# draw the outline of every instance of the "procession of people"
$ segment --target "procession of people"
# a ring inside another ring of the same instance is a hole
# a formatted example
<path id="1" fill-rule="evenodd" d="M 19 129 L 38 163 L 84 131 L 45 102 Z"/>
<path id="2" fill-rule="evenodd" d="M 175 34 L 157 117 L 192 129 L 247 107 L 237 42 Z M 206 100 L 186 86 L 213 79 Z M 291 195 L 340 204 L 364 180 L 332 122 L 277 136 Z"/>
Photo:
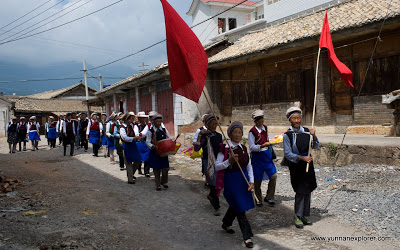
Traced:
<path id="1" fill-rule="evenodd" d="M 201 119 L 204 125 L 197 130 L 193 139 L 193 151 L 201 155 L 201 171 L 205 178 L 205 185 L 210 191 L 206 197 L 210 202 L 216 217 L 221 215 L 220 193 L 229 205 L 222 220 L 222 229 L 231 234 L 235 233 L 231 227 L 236 217 L 242 233 L 245 247 L 253 248 L 251 225 L 246 216 L 246 211 L 263 205 L 263 201 L 271 207 L 275 206 L 275 193 L 277 178 L 277 171 L 274 164 L 275 154 L 269 136 L 263 110 L 256 110 L 250 115 L 255 124 L 248 132 L 248 147 L 242 144 L 244 131 L 243 124 L 238 121 L 232 122 L 226 132 L 229 139 L 224 138 L 226 134 L 217 132 L 219 118 L 211 114 L 204 114 Z M 155 190 L 169 189 L 169 160 L 168 155 L 176 153 L 176 143 L 163 123 L 163 115 L 151 110 L 147 115 L 143 112 L 112 113 L 111 115 L 92 113 L 89 120 L 86 113 L 68 112 L 57 120 L 50 115 L 45 126 L 49 149 L 55 149 L 57 137 L 63 144 L 64 156 L 68 155 L 66 147 L 70 147 L 69 155 L 74 156 L 75 149 L 83 148 L 87 153 L 88 143 L 92 143 L 93 157 L 99 157 L 99 150 L 102 149 L 102 156 L 110 158 L 110 164 L 119 164 L 121 172 L 126 170 L 128 184 L 136 184 L 136 173 L 150 177 L 150 169 L 154 170 Z M 291 126 L 283 136 L 284 159 L 281 164 L 289 166 L 292 187 L 295 193 L 294 214 L 294 224 L 298 229 L 313 223 L 309 220 L 310 212 L 311 193 L 317 187 L 312 157 L 309 153 L 309 142 L 314 150 L 319 147 L 319 142 L 313 128 L 308 129 L 301 125 L 302 111 L 296 107 L 290 107 L 285 114 Z M 32 151 L 39 150 L 40 133 L 40 124 L 36 121 L 36 117 L 32 115 L 27 123 L 25 117 L 21 117 L 18 123 L 16 117 L 12 117 L 6 128 L 9 146 L 9 153 L 16 153 L 19 142 L 19 151 L 27 151 L 26 142 L 31 141 Z M 268 182 L 266 194 L 263 198 L 261 187 L 264 180 Z M 118 161 L 115 157 L 114 151 L 118 154 Z M 142 172 L 141 165 L 145 165 Z"/>

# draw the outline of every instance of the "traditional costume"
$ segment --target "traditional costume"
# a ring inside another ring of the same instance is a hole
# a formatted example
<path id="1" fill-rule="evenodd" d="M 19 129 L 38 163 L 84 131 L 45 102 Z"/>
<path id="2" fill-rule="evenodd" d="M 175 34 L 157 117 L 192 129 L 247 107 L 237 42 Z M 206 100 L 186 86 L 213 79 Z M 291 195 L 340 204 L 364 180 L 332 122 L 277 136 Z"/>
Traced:
<path id="1" fill-rule="evenodd" d="M 237 218 L 245 243 L 248 248 L 254 246 L 250 239 L 253 235 L 251 228 L 246 216 L 245 212 L 253 208 L 254 208 L 254 202 L 252 194 L 248 189 L 249 187 L 240 170 L 236 162 L 231 163 L 227 156 L 230 154 L 229 147 L 232 147 L 233 153 L 237 155 L 239 164 L 249 183 L 253 183 L 254 181 L 252 164 L 246 147 L 242 144 L 229 141 L 229 145 L 223 145 L 220 149 L 220 151 L 217 156 L 216 167 L 216 171 L 224 171 L 224 196 L 229 206 L 229 207 L 223 219 L 223 223 L 222 228 L 229 233 L 234 233 L 233 229 L 230 228 L 235 218 Z M 239 128 L 243 133 L 243 125 L 239 122 L 233 122 L 228 128 L 227 132 L 229 137 L 230 137 L 235 128 Z"/>
<path id="2" fill-rule="evenodd" d="M 114 156 L 114 150 L 116 149 L 115 145 L 115 141 L 113 133 L 114 120 L 116 116 L 117 115 L 113 112 L 110 117 L 110 121 L 107 123 L 106 128 L 106 134 L 108 138 L 108 139 L 107 143 L 110 156 L 110 161 L 111 163 L 115 163 Z"/>
<path id="3" fill-rule="evenodd" d="M 62 132 L 64 136 L 63 139 L 64 152 L 64 156 L 66 156 L 66 150 L 68 143 L 70 146 L 70 156 L 73 156 L 74 154 L 75 140 L 76 133 L 75 135 L 75 126 L 74 122 L 70 119 L 71 113 L 67 113 L 66 115 L 66 119 L 63 121 L 62 126 L 63 124 Z"/>
<path id="4" fill-rule="evenodd" d="M 106 122 L 107 116 L 104 112 L 102 115 L 102 119 L 101 123 L 103 128 L 102 132 L 102 136 L 101 138 L 104 158 L 108 157 L 107 156 L 108 146 L 108 138 L 106 134 Z M 105 117 L 104 121 L 103 118 L 103 117 Z"/>
<path id="5" fill-rule="evenodd" d="M 32 149 L 34 152 L 37 148 L 38 150 L 38 142 L 40 139 L 39 131 L 40 127 L 40 125 L 37 121 L 36 123 L 36 118 L 37 117 L 33 116 L 31 118 L 30 116 L 30 121 L 28 124 L 28 130 L 27 132 L 29 136 L 29 140 L 31 140 L 32 144 Z"/>
<path id="6" fill-rule="evenodd" d="M 164 188 L 168 188 L 168 179 L 169 163 L 168 156 L 161 157 L 157 152 L 156 148 L 157 142 L 171 137 L 167 129 L 161 126 L 157 128 L 154 124 L 158 120 L 162 120 L 162 114 L 156 114 L 153 118 L 153 124 L 149 130 L 146 137 L 146 145 L 150 148 L 149 163 L 149 167 L 152 168 L 155 176 L 156 188 L 157 192 L 161 190 L 161 184 Z M 162 180 L 160 177 L 162 171 Z"/>
<path id="7" fill-rule="evenodd" d="M 306 170 L 307 162 L 300 160 L 300 156 L 307 156 L 308 154 L 310 138 L 310 129 L 301 126 L 297 129 L 291 126 L 285 134 L 283 138 L 284 146 L 284 157 L 287 159 L 290 172 L 291 184 L 295 193 L 295 215 L 294 220 L 296 227 L 303 228 L 303 225 L 308 225 L 312 224 L 305 218 L 310 215 L 311 193 L 317 186 L 313 162 L 312 160 L 309 164 L 309 170 L 307 173 Z M 302 111 L 298 107 L 293 107 L 288 109 L 286 114 L 288 119 L 290 120 L 291 116 L 295 114 L 302 114 Z M 318 138 L 314 137 L 311 145 L 313 149 L 317 149 L 319 146 Z"/>
<path id="8" fill-rule="evenodd" d="M 257 204 L 258 206 L 262 206 L 262 198 L 261 185 L 263 180 L 269 179 L 268 188 L 266 196 L 263 201 L 267 202 L 271 207 L 275 205 L 274 199 L 276 183 L 277 176 L 277 172 L 275 167 L 271 153 L 268 146 L 263 146 L 269 141 L 268 134 L 268 127 L 261 123 L 261 127 L 253 126 L 249 132 L 248 137 L 249 146 L 251 153 L 251 160 L 253 168 L 254 174 L 254 181 L 255 193 L 259 201 Z M 257 122 L 264 118 L 264 114 L 262 110 L 256 110 L 252 115 L 254 122 Z"/>
<path id="9" fill-rule="evenodd" d="M 23 143 L 23 150 L 26 151 L 26 144 L 27 138 L 26 140 L 27 134 L 27 128 L 28 130 L 27 123 L 25 121 L 25 117 L 21 117 L 18 126 L 18 135 L 19 147 L 19 151 L 21 151 L 21 143 Z"/>
<path id="10" fill-rule="evenodd" d="M 55 148 L 56 146 L 56 140 L 58 137 L 57 126 L 57 122 L 53 121 L 54 117 L 50 116 L 49 115 L 49 119 L 52 119 L 48 122 L 47 131 L 47 137 L 49 141 L 50 144 L 50 148 Z"/>
<path id="11" fill-rule="evenodd" d="M 194 150 L 198 151 L 202 148 L 203 152 L 202 161 L 202 172 L 206 177 L 206 183 L 208 187 L 209 185 L 210 192 L 207 196 L 210 202 L 214 209 L 214 215 L 219 216 L 220 214 L 219 210 L 220 204 L 218 196 L 218 192 L 215 187 L 216 183 L 216 172 L 214 166 L 216 157 L 218 153 L 220 146 L 222 142 L 222 135 L 216 131 L 212 132 L 208 129 L 207 132 L 203 134 L 199 133 L 197 142 L 194 146 Z M 209 114 L 204 117 L 204 124 L 207 126 L 213 121 L 218 119 L 214 116 Z"/>
<path id="12" fill-rule="evenodd" d="M 59 145 L 64 142 L 63 124 L 63 123 L 65 119 L 64 120 L 64 115 L 60 115 L 57 125 L 57 131 L 59 134 Z"/>
<path id="13" fill-rule="evenodd" d="M 88 140 L 90 144 L 91 142 L 93 149 L 93 156 L 97 157 L 98 155 L 98 151 L 100 147 L 101 139 L 101 132 L 103 129 L 102 125 L 97 119 L 93 119 L 94 116 L 97 116 L 97 114 L 92 114 L 92 118 L 88 123 L 86 134 L 88 136 Z"/>
<path id="14" fill-rule="evenodd" d="M 89 119 L 86 117 L 86 113 L 82 113 L 81 116 L 84 116 L 79 120 L 78 127 L 78 132 L 80 136 L 80 146 L 83 147 L 85 152 L 87 152 L 88 148 L 88 139 L 87 141 L 86 136 L 87 128 L 89 123 Z"/>
<path id="15" fill-rule="evenodd" d="M 124 153 L 122 145 L 120 142 L 120 129 L 122 124 L 120 120 L 122 115 L 121 111 L 120 113 L 117 114 L 118 119 L 114 122 L 113 127 L 113 133 L 115 141 L 115 145 L 117 153 L 118 157 L 119 155 L 119 161 L 120 169 L 122 172 L 125 168 L 124 167 Z"/>
<path id="16" fill-rule="evenodd" d="M 150 151 L 145 143 L 147 133 L 149 129 L 149 127 L 145 121 L 140 122 L 140 120 L 136 125 L 138 129 L 140 137 L 141 135 L 143 139 L 139 142 L 137 142 L 138 149 L 140 154 L 141 154 L 141 160 L 142 162 L 138 169 L 138 174 L 143 174 L 141 170 L 141 166 L 144 161 L 144 175 L 147 177 L 150 177 L 150 169 L 148 165 L 148 159 Z M 143 111 L 138 113 L 138 119 L 143 118 L 145 119 L 149 117 Z"/>
<path id="17" fill-rule="evenodd" d="M 12 117 L 10 122 L 6 124 L 7 141 L 9 145 L 9 153 L 16 153 L 16 147 L 18 140 L 18 124 L 16 121 L 16 117 Z"/>
<path id="18" fill-rule="evenodd" d="M 124 122 L 120 128 L 120 132 L 121 140 L 123 141 L 124 159 L 126 166 L 128 182 L 130 184 L 135 184 L 134 180 L 136 177 L 134 176 L 137 169 L 141 163 L 141 158 L 138 149 L 136 145 L 136 141 L 135 137 L 139 137 L 139 133 L 136 126 L 131 122 L 127 124 L 129 119 L 134 116 L 134 112 L 130 112 L 125 114 L 123 118 Z"/>

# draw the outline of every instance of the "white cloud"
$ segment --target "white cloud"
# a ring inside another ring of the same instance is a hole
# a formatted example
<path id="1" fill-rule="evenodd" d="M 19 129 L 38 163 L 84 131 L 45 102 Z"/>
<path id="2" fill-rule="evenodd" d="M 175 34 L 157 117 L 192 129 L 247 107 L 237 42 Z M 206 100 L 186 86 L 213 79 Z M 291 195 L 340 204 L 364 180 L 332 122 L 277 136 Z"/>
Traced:
<path id="1" fill-rule="evenodd" d="M 31 38 L 0 45 L 0 60 L 38 66 L 43 66 L 66 61 L 73 61 L 80 62 L 84 59 L 90 64 L 95 66 L 110 62 L 121 57 L 144 48 L 165 38 L 164 17 L 160 0 L 125 0 L 109 8 L 73 23 Z M 5 25 L 45 2 L 45 0 L 40 1 L 12 0 L 2 0 L 0 11 L 0 27 Z M 143 62 L 153 67 L 166 60 L 166 49 L 164 43 L 138 55 L 122 61 L 120 65 L 128 66 L 135 70 Z M 81 8 L 43 27 L 35 32 L 54 27 L 87 14 L 117 1 L 118 0 L 94 0 Z M 190 6 L 192 0 L 169 0 L 170 3 L 190 26 L 192 18 L 185 14 Z M 65 4 L 54 8 L 42 15 L 14 30 L 17 32 L 37 22 L 78 1 L 79 0 L 65 0 Z M 60 1 L 61 0 L 53 0 L 25 18 L 3 29 L 0 34 Z M 39 38 L 56 40 L 70 43 L 81 44 L 116 51 L 109 51 L 90 48 L 40 39 Z M 65 11 L 69 11 L 90 0 L 83 0 Z M 0 36 L 0 40 L 5 38 L 13 33 L 8 33 Z M 58 16 L 66 12 L 62 12 Z"/>

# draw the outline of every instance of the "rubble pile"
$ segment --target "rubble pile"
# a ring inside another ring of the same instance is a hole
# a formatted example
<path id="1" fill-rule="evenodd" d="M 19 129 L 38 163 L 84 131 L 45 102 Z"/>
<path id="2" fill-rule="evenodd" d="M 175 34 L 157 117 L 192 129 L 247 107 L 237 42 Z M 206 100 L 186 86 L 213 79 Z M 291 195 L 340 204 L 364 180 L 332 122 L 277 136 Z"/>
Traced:
<path id="1" fill-rule="evenodd" d="M 14 191 L 17 186 L 21 184 L 21 181 L 17 179 L 7 178 L 5 175 L 1 174 L 0 175 L 0 193 L 6 193 Z"/>

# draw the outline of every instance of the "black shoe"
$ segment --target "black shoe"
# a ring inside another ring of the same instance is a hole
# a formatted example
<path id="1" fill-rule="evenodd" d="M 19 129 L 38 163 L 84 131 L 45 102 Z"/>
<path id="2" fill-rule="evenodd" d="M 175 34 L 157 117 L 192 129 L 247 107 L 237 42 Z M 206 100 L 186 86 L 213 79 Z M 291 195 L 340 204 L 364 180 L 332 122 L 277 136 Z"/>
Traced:
<path id="1" fill-rule="evenodd" d="M 256 202 L 256 206 L 261 207 L 263 207 L 263 203 L 261 202 Z"/>
<path id="2" fill-rule="evenodd" d="M 128 184 L 135 184 L 135 181 L 128 181 Z"/>
<path id="3" fill-rule="evenodd" d="M 124 168 L 120 168 L 120 171 L 124 171 L 126 169 Z"/>
<path id="4" fill-rule="evenodd" d="M 146 177 L 150 177 L 150 174 L 145 174 Z"/>
<path id="5" fill-rule="evenodd" d="M 161 184 L 166 190 L 169 186 L 166 184 L 161 183 Z"/>
<path id="6" fill-rule="evenodd" d="M 227 226 L 226 227 L 223 223 L 222 227 L 226 232 L 230 234 L 234 234 L 236 232 L 234 230 Z"/>
<path id="7" fill-rule="evenodd" d="M 156 188 L 157 191 L 161 191 L 161 187 L 159 186 L 157 187 Z"/>
<path id="8" fill-rule="evenodd" d="M 276 203 L 272 200 L 268 199 L 267 198 L 266 196 L 264 199 L 264 202 L 268 203 L 269 206 L 274 207 Z"/>
<path id="9" fill-rule="evenodd" d="M 135 181 L 137 179 L 134 175 L 133 178 Z"/>
<path id="10" fill-rule="evenodd" d="M 253 241 L 252 243 L 251 239 L 248 239 L 244 241 L 245 244 L 247 248 L 253 248 Z"/>

